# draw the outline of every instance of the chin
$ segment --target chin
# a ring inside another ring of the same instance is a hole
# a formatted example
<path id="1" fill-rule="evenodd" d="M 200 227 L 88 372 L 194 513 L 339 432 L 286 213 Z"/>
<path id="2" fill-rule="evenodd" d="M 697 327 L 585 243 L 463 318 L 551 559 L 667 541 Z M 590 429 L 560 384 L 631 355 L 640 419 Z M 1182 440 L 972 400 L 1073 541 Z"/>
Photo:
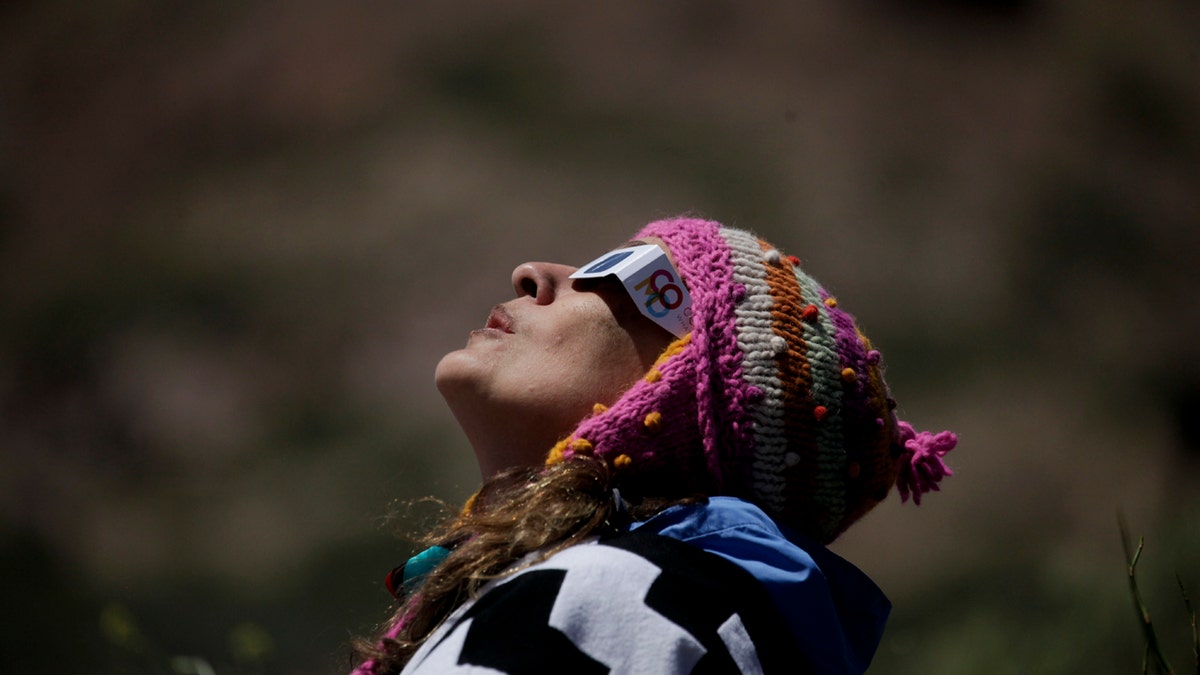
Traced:
<path id="1" fill-rule="evenodd" d="M 434 375 L 435 385 L 442 396 L 453 408 L 456 402 L 469 405 L 473 402 L 485 397 L 491 378 L 491 361 L 470 349 L 461 349 L 447 353 L 438 363 Z"/>
<path id="2" fill-rule="evenodd" d="M 449 386 L 454 387 L 454 383 L 461 380 L 469 369 L 469 364 L 463 362 L 471 360 L 471 356 L 461 349 L 447 353 L 441 358 L 436 367 L 434 376 L 435 384 L 440 391 Z"/>

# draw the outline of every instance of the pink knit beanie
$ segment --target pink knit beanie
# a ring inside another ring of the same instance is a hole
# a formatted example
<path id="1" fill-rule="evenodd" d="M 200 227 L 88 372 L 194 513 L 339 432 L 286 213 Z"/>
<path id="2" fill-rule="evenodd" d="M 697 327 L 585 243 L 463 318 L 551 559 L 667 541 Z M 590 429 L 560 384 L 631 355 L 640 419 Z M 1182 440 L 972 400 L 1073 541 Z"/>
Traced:
<path id="1" fill-rule="evenodd" d="M 614 466 L 617 485 L 636 494 L 683 494 L 734 495 L 754 502 L 780 521 L 821 542 L 831 541 L 885 497 L 896 483 L 903 499 L 937 489 L 940 478 L 951 474 L 940 458 L 956 444 L 954 433 L 918 433 L 897 418 L 882 372 L 880 355 L 856 326 L 854 318 L 791 258 L 750 233 L 704 220 L 677 218 L 650 223 L 636 235 L 663 239 L 692 297 L 693 331 L 671 344 L 647 374 L 610 407 L 600 405 L 549 453 L 550 465 L 576 453 L 593 454 Z"/>

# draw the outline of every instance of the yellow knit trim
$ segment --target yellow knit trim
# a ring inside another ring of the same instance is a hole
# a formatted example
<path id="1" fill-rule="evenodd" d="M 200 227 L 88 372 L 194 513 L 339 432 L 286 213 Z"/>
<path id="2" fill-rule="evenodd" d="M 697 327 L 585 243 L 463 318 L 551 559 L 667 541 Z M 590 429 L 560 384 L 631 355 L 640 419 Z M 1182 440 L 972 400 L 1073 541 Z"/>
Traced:
<path id="1" fill-rule="evenodd" d="M 460 517 L 466 517 L 471 515 L 478 496 L 478 491 L 469 497 L 464 504 L 460 512 Z"/>
<path id="2" fill-rule="evenodd" d="M 569 437 L 561 440 L 553 446 L 548 455 L 546 461 L 546 465 L 549 466 L 554 465 L 563 461 L 563 454 L 567 447 L 567 446 L 571 439 Z"/>
<path id="3" fill-rule="evenodd" d="M 662 365 L 668 360 L 684 350 L 691 343 L 691 333 L 689 333 L 671 343 L 657 359 L 654 366 L 656 368 Z"/>

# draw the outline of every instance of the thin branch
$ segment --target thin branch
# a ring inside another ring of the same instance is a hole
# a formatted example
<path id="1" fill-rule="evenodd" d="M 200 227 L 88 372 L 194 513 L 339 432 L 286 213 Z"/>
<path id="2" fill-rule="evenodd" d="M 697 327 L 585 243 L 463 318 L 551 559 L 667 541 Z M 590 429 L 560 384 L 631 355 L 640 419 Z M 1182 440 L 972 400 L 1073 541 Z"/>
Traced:
<path id="1" fill-rule="evenodd" d="M 1123 517 L 1118 516 L 1118 520 L 1127 563 L 1127 572 L 1130 591 L 1146 642 L 1146 659 L 1154 664 L 1155 672 L 1164 675 L 1175 675 L 1164 655 L 1149 613 L 1143 602 L 1136 580 L 1136 566 L 1144 547 L 1144 538 L 1139 538 L 1138 545 L 1131 555 L 1132 546 L 1127 525 Z M 1142 672 L 1146 672 L 1145 665 L 1145 660 Z"/>
<path id="2" fill-rule="evenodd" d="M 1176 579 L 1179 586 L 1186 610 L 1189 615 L 1192 632 L 1192 643 L 1193 661 L 1197 675 L 1200 675 L 1200 634 L 1197 629 L 1197 618 L 1196 613 L 1191 605 L 1189 595 L 1185 586 L 1180 576 L 1176 573 Z"/>

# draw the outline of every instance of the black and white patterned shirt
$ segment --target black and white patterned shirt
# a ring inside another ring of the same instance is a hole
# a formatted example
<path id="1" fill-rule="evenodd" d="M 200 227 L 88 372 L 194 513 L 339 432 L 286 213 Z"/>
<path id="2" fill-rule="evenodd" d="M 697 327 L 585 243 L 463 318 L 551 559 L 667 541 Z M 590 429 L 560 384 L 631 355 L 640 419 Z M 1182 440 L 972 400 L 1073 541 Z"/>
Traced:
<path id="1" fill-rule="evenodd" d="M 424 643 L 403 672 L 407 674 L 474 675 L 503 673 L 636 674 L 796 673 L 802 670 L 779 614 L 761 584 L 736 565 L 693 546 L 667 537 L 636 531 L 610 540 L 574 546 L 488 585 L 477 600 L 461 607 Z"/>

